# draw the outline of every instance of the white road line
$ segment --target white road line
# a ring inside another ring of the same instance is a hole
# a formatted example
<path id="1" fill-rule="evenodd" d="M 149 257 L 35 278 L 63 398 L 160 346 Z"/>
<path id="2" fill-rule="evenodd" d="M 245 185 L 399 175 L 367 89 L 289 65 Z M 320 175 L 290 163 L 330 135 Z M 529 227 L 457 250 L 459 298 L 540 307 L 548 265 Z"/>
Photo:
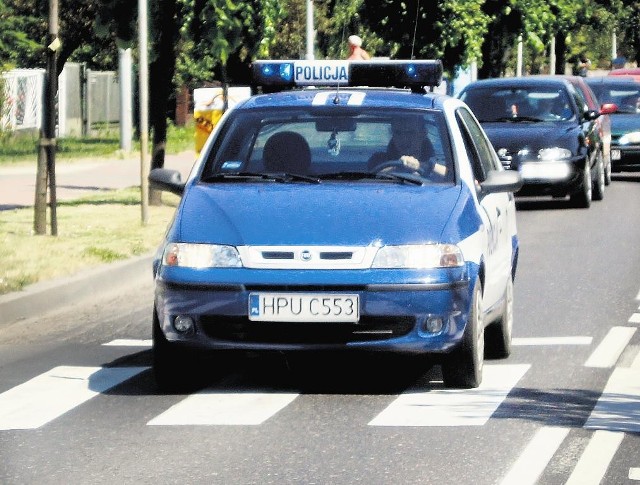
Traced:
<path id="1" fill-rule="evenodd" d="M 611 461 L 624 437 L 624 433 L 599 430 L 595 432 L 579 461 L 565 485 L 599 485 L 603 478 Z"/>
<path id="2" fill-rule="evenodd" d="M 146 370 L 148 367 L 114 367 L 110 368 L 61 366 L 55 368 L 5 392 L 0 395 L 0 430 L 35 429 L 58 417 L 95 396 L 121 383 Z"/>
<path id="3" fill-rule="evenodd" d="M 629 471 L 628 478 L 632 480 L 640 481 L 640 468 L 630 468 Z"/>
<path id="4" fill-rule="evenodd" d="M 300 394 L 292 393 L 251 393 L 213 392 L 209 390 L 203 390 L 184 399 L 147 423 L 149 425 L 259 425 L 292 402 Z"/>
<path id="5" fill-rule="evenodd" d="M 613 367 L 628 344 L 637 329 L 630 327 L 612 327 L 600 344 L 594 351 L 584 365 L 587 367 L 608 368 Z"/>
<path id="6" fill-rule="evenodd" d="M 629 318 L 628 323 L 637 324 L 639 324 L 640 322 L 640 313 L 635 313 Z"/>
<path id="7" fill-rule="evenodd" d="M 135 347 L 151 347 L 152 343 L 150 339 L 118 339 L 102 344 L 104 346 L 114 346 Z"/>
<path id="8" fill-rule="evenodd" d="M 368 424 L 372 426 L 479 426 L 485 424 L 511 390 L 531 366 L 523 363 L 522 365 L 485 365 L 482 384 L 477 389 L 461 390 L 454 390 L 450 389 L 421 392 L 408 391 L 402 394 Z"/>
<path id="9" fill-rule="evenodd" d="M 615 367 L 598 401 L 584 427 L 588 429 L 601 429 L 615 431 L 622 431 L 634 433 L 640 432 L 640 354 L 638 354 L 630 368 Z"/>
<path id="10" fill-rule="evenodd" d="M 537 431 L 534 437 L 529 443 L 502 481 L 500 485 L 522 485 L 535 484 L 538 478 L 542 473 L 553 456 L 569 432 L 569 428 L 547 427 L 543 427 Z"/>
<path id="11" fill-rule="evenodd" d="M 588 336 L 570 336 L 566 337 L 542 337 L 520 338 L 512 338 L 512 345 L 517 346 L 535 346 L 558 345 L 590 345 L 592 341 L 592 337 Z"/>

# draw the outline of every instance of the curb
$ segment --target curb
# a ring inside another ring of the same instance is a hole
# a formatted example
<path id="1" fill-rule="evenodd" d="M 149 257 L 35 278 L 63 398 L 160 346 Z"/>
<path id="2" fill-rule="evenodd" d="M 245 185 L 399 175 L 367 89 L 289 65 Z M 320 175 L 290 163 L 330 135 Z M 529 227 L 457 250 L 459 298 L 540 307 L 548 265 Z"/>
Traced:
<path id="1" fill-rule="evenodd" d="M 106 293 L 110 291 L 134 284 L 143 284 L 152 278 L 152 265 L 153 255 L 144 255 L 82 271 L 69 277 L 41 282 L 29 286 L 24 290 L 0 296 L 0 326 L 13 323 L 17 321 L 36 317 L 89 297 L 95 297 L 95 293 Z"/>

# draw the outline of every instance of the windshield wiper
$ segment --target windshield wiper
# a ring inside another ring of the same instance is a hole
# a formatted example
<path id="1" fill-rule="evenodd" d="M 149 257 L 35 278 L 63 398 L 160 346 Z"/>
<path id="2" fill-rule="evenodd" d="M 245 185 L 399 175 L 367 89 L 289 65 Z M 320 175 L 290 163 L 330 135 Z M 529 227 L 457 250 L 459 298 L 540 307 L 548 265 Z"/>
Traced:
<path id="1" fill-rule="evenodd" d="M 337 172 L 321 174 L 319 177 L 324 180 L 358 180 L 366 178 L 374 178 L 374 174 L 369 172 L 359 171 L 343 171 L 341 172 Z"/>
<path id="2" fill-rule="evenodd" d="M 224 181 L 236 181 L 259 180 L 273 181 L 277 182 L 288 183 L 294 181 L 301 181 L 318 184 L 322 182 L 319 178 L 300 174 L 288 173 L 265 173 L 255 172 L 231 172 L 227 173 L 215 173 L 202 177 L 201 181 L 205 182 Z"/>
<path id="3" fill-rule="evenodd" d="M 504 121 L 509 122 L 541 122 L 545 120 L 536 117 L 524 116 L 507 116 L 505 117 L 500 117 L 493 120 L 491 121 L 502 122 Z"/>
<path id="4" fill-rule="evenodd" d="M 424 185 L 425 181 L 424 179 L 417 175 L 407 173 L 391 172 L 379 172 L 374 175 L 374 178 L 378 179 L 391 180 L 403 182 L 407 182 L 416 185 Z"/>

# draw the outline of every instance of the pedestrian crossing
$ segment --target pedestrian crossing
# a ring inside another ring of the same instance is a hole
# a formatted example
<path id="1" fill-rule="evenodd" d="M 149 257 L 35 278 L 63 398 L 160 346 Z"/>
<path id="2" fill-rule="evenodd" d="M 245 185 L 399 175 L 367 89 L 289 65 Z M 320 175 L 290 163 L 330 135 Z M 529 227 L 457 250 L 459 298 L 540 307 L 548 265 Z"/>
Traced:
<path id="1" fill-rule="evenodd" d="M 435 427 L 484 426 L 532 366 L 528 364 L 485 364 L 482 385 L 476 389 L 459 390 L 442 388 L 441 384 L 433 383 L 427 386 L 408 388 L 371 416 L 367 422 L 370 427 Z M 146 366 L 124 367 L 58 366 L 0 394 L 0 431 L 36 429 L 46 425 L 78 406 L 150 369 Z M 302 396 L 296 392 L 252 392 L 251 388 L 238 391 L 210 387 L 187 396 L 148 421 L 147 426 L 178 426 L 182 425 L 217 426 L 260 425 L 271 419 Z M 615 369 L 599 401 L 585 425 L 586 429 L 608 429 L 626 432 L 640 432 L 640 359 L 639 355 L 633 365 Z M 606 367 L 602 362 L 615 362 L 624 346 L 629 342 L 635 328 L 613 328 L 620 332 L 608 334 L 586 363 L 586 367 Z M 102 345 L 145 349 L 150 347 L 151 342 L 147 340 L 115 340 Z M 546 340 L 547 345 L 584 345 L 591 341 L 580 337 Z M 542 345 L 539 339 L 515 340 L 515 345 Z"/>
<path id="2" fill-rule="evenodd" d="M 445 389 L 440 382 L 432 380 L 424 387 L 424 376 L 412 386 L 380 402 L 380 410 L 370 409 L 371 417 L 364 421 L 369 428 L 477 427 L 486 425 L 503 403 L 531 369 L 531 364 L 511 363 L 485 363 L 482 385 L 477 388 L 465 390 Z M 33 430 L 43 428 L 74 409 L 105 393 L 150 370 L 150 366 L 74 366 L 65 365 L 55 367 L 0 394 L 0 431 Z M 230 374 L 223 382 L 171 401 L 153 417 L 146 420 L 145 426 L 169 428 L 179 426 L 258 426 L 279 418 L 285 409 L 295 403 L 297 411 L 313 404 L 314 396 L 298 392 L 266 391 L 261 387 L 227 385 L 236 378 Z M 598 484 L 627 433 L 640 433 L 640 352 L 629 365 L 615 367 L 598 401 L 582 429 L 593 430 L 593 434 L 567 483 Z M 542 426 L 518 456 L 501 484 L 535 484 L 572 430 L 564 427 Z M 613 367 L 636 329 L 618 329 L 614 327 L 585 363 L 585 367 Z M 146 350 L 151 342 L 136 340 L 116 340 L 103 345 Z M 546 345 L 586 345 L 592 341 L 580 337 L 546 340 Z M 535 346 L 544 344 L 538 339 L 516 341 L 516 345 Z M 640 475 L 640 469 L 631 467 L 629 477 Z"/>
<path id="3" fill-rule="evenodd" d="M 5 392 L 0 395 L 0 430 L 38 429 L 78 406 L 151 368 L 148 367 L 97 367 L 59 366 Z M 511 390 L 531 366 L 520 365 L 485 365 L 482 385 L 478 389 L 464 390 L 441 389 L 437 386 L 430 390 L 424 391 L 409 389 L 397 396 L 391 403 L 369 422 L 369 426 L 480 426 L 487 422 Z M 219 391 L 213 388 L 207 388 L 189 395 L 146 423 L 153 426 L 209 425 L 229 426 L 240 425 L 252 426 L 261 424 L 277 415 L 284 408 L 300 397 L 298 392 L 281 392 Z"/>

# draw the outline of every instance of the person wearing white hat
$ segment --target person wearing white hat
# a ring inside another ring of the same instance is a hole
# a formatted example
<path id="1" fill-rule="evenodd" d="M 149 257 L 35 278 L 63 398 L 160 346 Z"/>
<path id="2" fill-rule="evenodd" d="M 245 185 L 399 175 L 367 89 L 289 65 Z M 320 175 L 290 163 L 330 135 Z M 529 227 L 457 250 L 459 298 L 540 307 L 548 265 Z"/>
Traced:
<path id="1" fill-rule="evenodd" d="M 370 59 L 370 57 L 366 50 L 362 49 L 362 40 L 359 36 L 355 35 L 350 35 L 348 39 L 349 48 L 350 52 L 346 60 L 366 60 Z"/>

